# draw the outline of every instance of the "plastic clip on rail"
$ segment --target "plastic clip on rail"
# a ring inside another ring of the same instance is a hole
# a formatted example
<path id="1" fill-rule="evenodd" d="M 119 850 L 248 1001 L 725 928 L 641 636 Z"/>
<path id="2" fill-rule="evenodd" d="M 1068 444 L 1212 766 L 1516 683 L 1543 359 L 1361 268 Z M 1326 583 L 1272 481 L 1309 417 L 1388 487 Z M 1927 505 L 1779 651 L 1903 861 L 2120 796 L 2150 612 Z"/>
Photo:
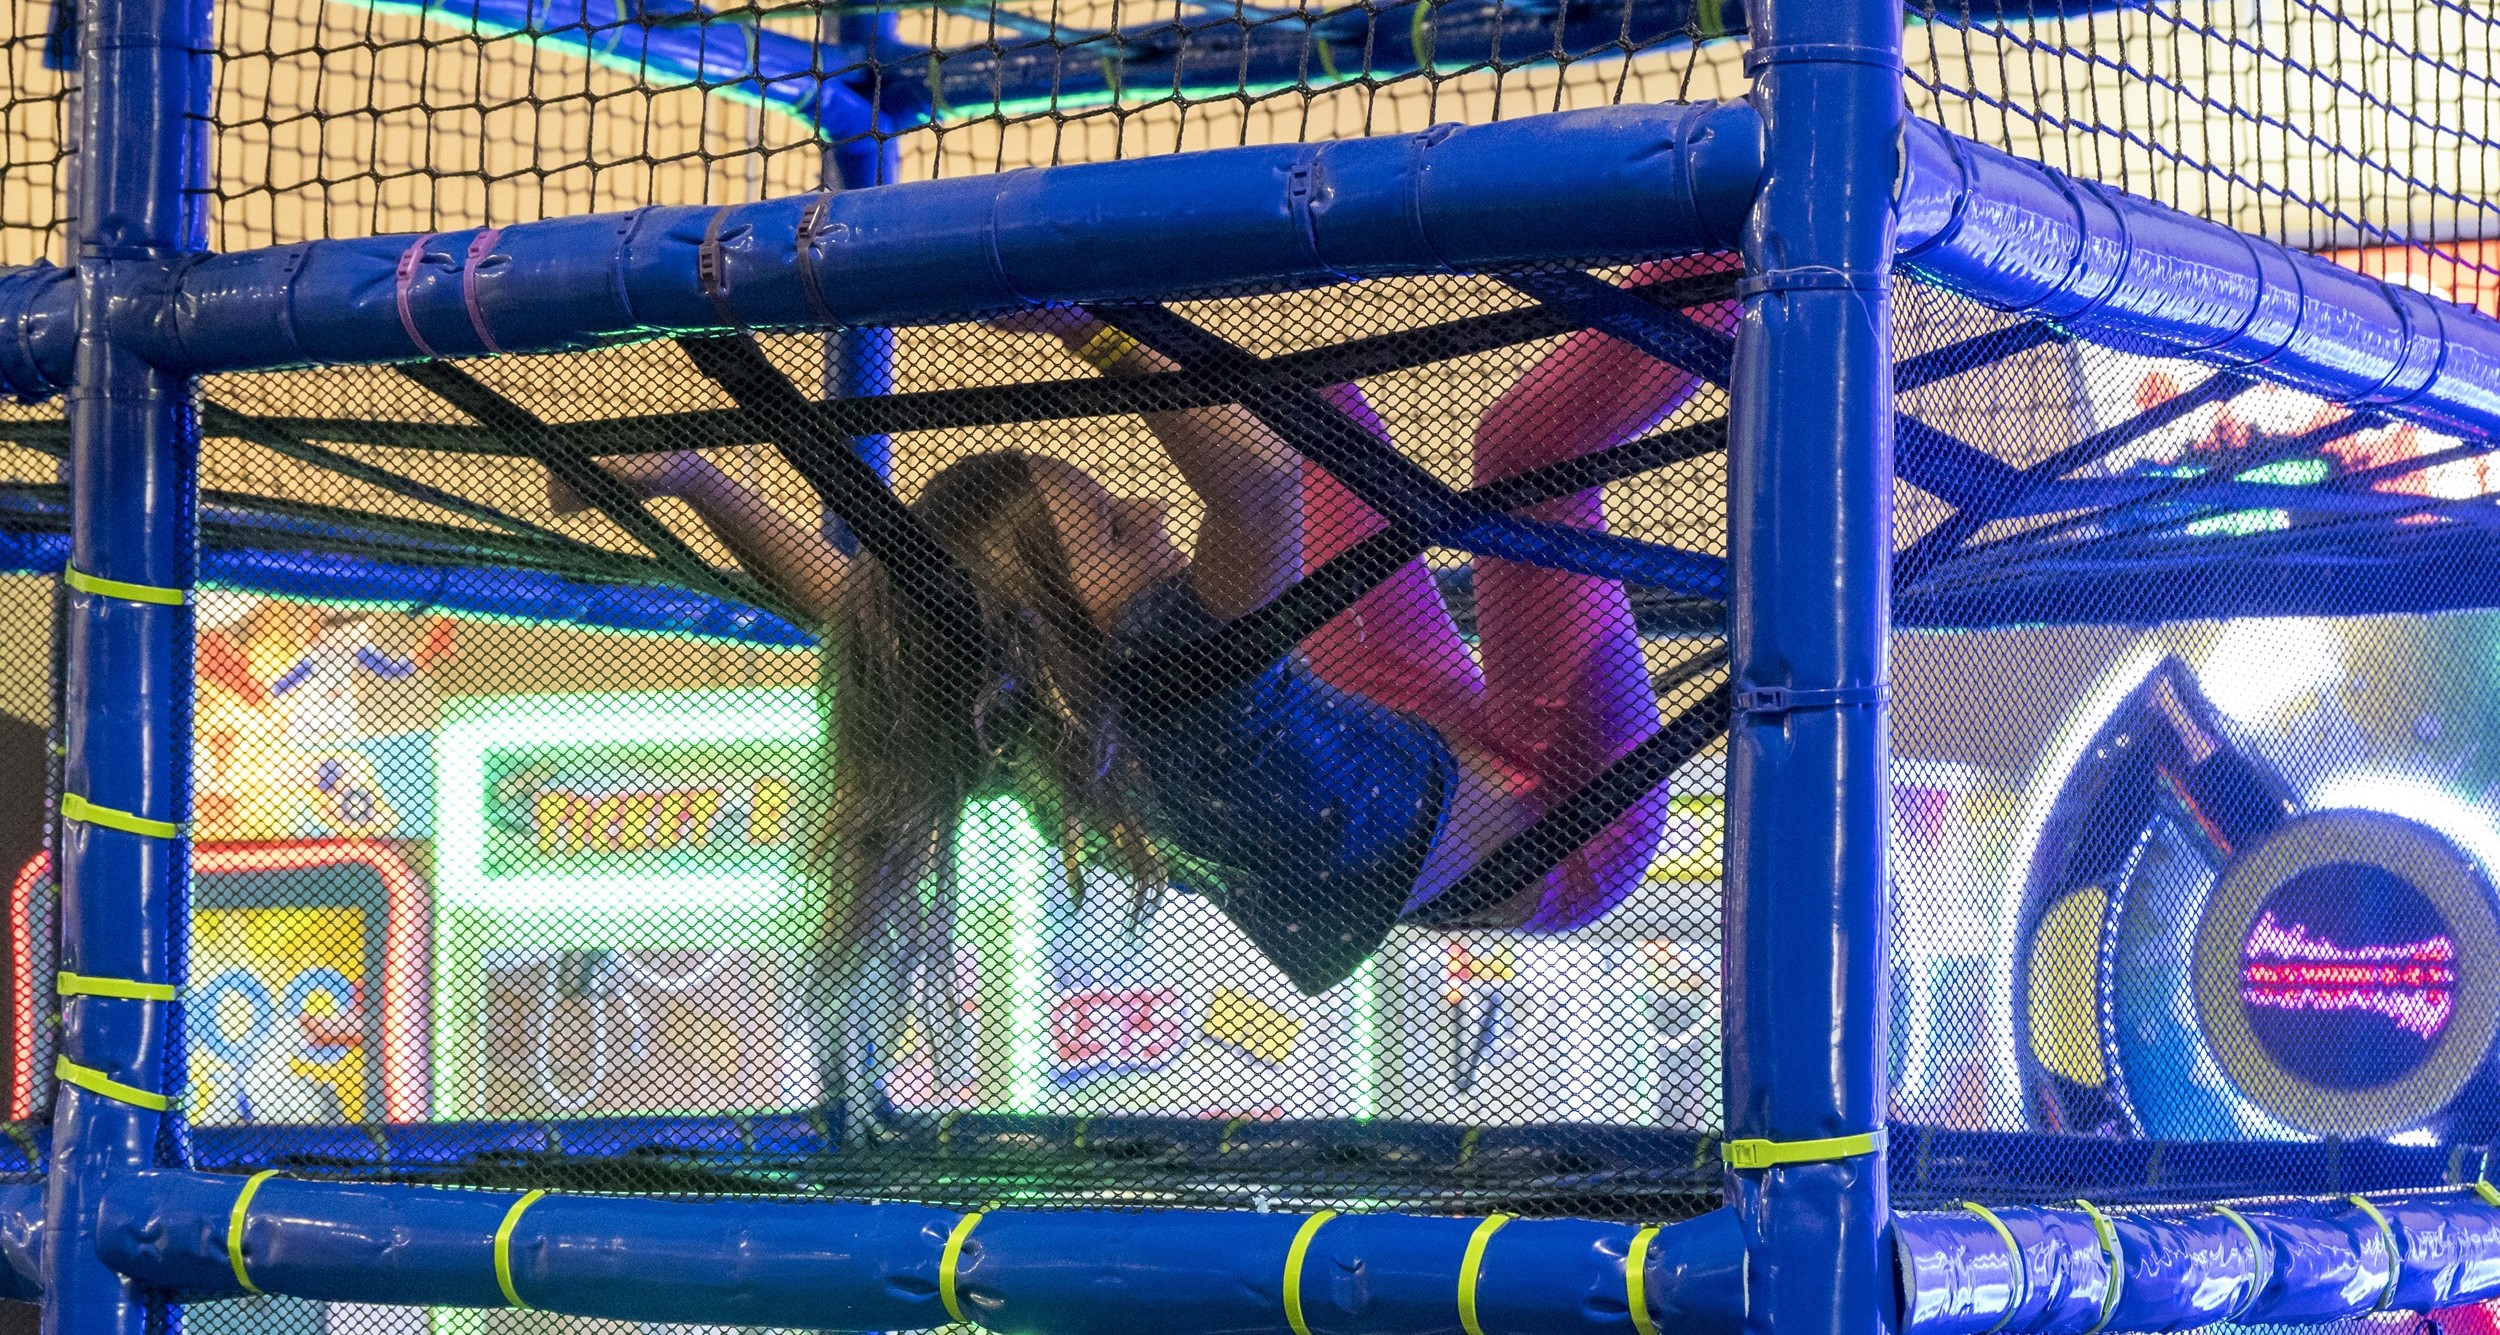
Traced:
<path id="1" fill-rule="evenodd" d="M 183 606 L 191 601 L 191 590 L 110 579 L 82 572 L 73 565 L 64 564 L 62 581 L 74 591 L 97 596 L 161 606 Z"/>
<path id="2" fill-rule="evenodd" d="M 64 1055 L 56 1058 L 55 1073 L 57 1080 L 97 1096 L 149 1111 L 163 1113 L 171 1110 L 174 1101 L 168 1096 L 117 1080 L 104 1071 L 78 1063 Z"/>
<path id="3" fill-rule="evenodd" d="M 1888 700 L 1888 687 L 1879 685 L 1813 689 L 1801 689 L 1785 686 L 1747 686 L 1734 693 L 1733 708 L 1739 716 L 1767 719 L 1801 711 L 1881 706 Z"/>
<path id="4" fill-rule="evenodd" d="M 1662 1226 L 1653 1224 L 1641 1226 L 1627 1245 L 1625 1261 L 1625 1277 L 1627 1310 L 1637 1335 L 1660 1335 L 1654 1316 L 1649 1310 L 1646 1269 L 1649 1251 Z"/>
<path id="5" fill-rule="evenodd" d="M 263 1292 L 249 1276 L 245 1258 L 244 1243 L 248 1209 L 253 1199 L 266 1181 L 278 1175 L 278 1170 L 273 1169 L 256 1172 L 245 1183 L 236 1199 L 229 1216 L 226 1237 L 227 1257 L 235 1279 L 246 1292 L 257 1295 Z"/>
<path id="6" fill-rule="evenodd" d="M 2387 1254 L 2388 1278 L 2372 1311 L 2383 1312 L 2389 1309 L 2395 1299 L 2402 1276 L 2402 1259 L 2394 1227 L 2381 1209 L 2363 1196 L 2351 1195 L 2346 1199 L 2370 1218 L 2377 1227 Z"/>
<path id="7" fill-rule="evenodd" d="M 138 980 L 83 975 L 67 971 L 56 973 L 56 995 L 63 997 L 85 996 L 155 1002 L 172 1002 L 177 998 L 178 990 L 173 984 L 145 982 Z"/>
<path id="8" fill-rule="evenodd" d="M 2087 1200 L 2077 1199 L 2072 1203 L 2091 1218 L 2095 1234 L 2107 1264 L 2107 1283 L 2101 1301 L 2097 1319 L 2084 1335 L 2096 1335 L 2107 1327 L 2116 1312 L 2124 1291 L 2125 1259 L 2115 1227 L 2106 1214 Z"/>
<path id="9" fill-rule="evenodd" d="M 1795 1164 L 1828 1162 L 1874 1154 L 1885 1146 L 1887 1132 L 1879 1128 L 1873 1131 L 1838 1137 L 1784 1142 L 1765 1139 L 1743 1139 L 1727 1141 L 1723 1146 L 1723 1160 L 1730 1169 L 1755 1170 Z"/>
<path id="10" fill-rule="evenodd" d="M 963 1216 L 951 1230 L 943 1245 L 939 1268 L 939 1294 L 942 1305 L 952 1320 L 959 1323 L 970 1323 L 959 1302 L 958 1271 L 964 1247 L 983 1216 L 983 1211 L 974 1211 Z"/>
<path id="11" fill-rule="evenodd" d="M 1288 1324 L 1294 1335 L 1311 1335 L 1303 1306 L 1302 1273 L 1310 1246 L 1323 1226 L 1339 1214 L 1333 1210 L 1322 1210 L 1308 1217 L 1298 1229 L 1288 1249 L 1282 1284 L 1282 1300 Z"/>
<path id="12" fill-rule="evenodd" d="M 550 1193 L 541 1189 L 530 1191 L 517 1199 L 501 1219 L 493 1239 L 493 1256 L 495 1275 L 501 1293 L 510 1307 L 516 1310 L 532 1310 L 530 1305 L 520 1297 L 515 1286 L 511 1262 L 511 1239 L 522 1217 L 529 1208 Z"/>
<path id="13" fill-rule="evenodd" d="M 1497 1213 L 1484 1219 L 1471 1234 L 1463 1255 L 1457 1293 L 1457 1302 L 1462 1328 L 1469 1335 L 1486 1335 L 1479 1320 L 1478 1291 L 1485 1252 L 1493 1237 L 1512 1221 L 1512 1216 Z"/>
<path id="14" fill-rule="evenodd" d="M 1987 1329 L 1984 1335 L 1994 1335 L 2005 1328 L 2027 1299 L 2029 1286 L 2022 1251 L 2011 1231 L 1996 1213 L 1981 1203 L 1966 1200 L 1959 1203 L 1961 1209 L 1980 1218 L 1990 1226 L 2004 1246 L 2011 1262 L 2010 1271 L 2017 1286 L 2016 1293 L 1996 1322 Z"/>
<path id="15" fill-rule="evenodd" d="M 131 834 L 162 839 L 182 838 L 188 831 L 188 822 L 164 821 L 93 803 L 81 795 L 66 792 L 61 798 L 60 811 L 65 819 Z"/>

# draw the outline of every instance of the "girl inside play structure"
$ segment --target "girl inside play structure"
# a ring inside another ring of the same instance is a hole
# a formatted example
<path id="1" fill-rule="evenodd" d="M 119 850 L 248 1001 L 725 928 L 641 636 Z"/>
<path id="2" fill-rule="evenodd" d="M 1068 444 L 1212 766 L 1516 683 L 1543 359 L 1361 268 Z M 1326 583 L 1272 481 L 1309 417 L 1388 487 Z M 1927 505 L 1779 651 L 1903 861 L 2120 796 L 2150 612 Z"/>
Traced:
<path id="1" fill-rule="evenodd" d="M 954 811 L 980 792 L 1014 792 L 1043 829 L 1061 829 L 1070 860 L 1106 858 L 1145 894 L 1168 883 L 1211 898 L 1296 985 L 1315 994 L 1348 977 L 1397 924 L 1567 930 L 1599 919 L 1636 886 L 1661 841 L 1667 794 L 1657 791 L 1492 912 L 1452 913 L 1435 902 L 1463 873 L 1661 726 L 1626 590 L 1617 582 L 1485 558 L 1474 566 L 1480 643 L 1472 653 L 1422 561 L 1407 565 L 1251 680 L 1168 709 L 1119 698 L 1113 665 L 1153 645 L 1198 637 L 1261 606 L 1291 582 L 1386 524 L 1328 473 L 1306 463 L 1246 409 L 1230 405 L 1148 413 L 1145 421 L 1204 509 L 1189 556 L 1168 535 L 1163 501 L 1115 494 L 1078 465 L 1016 450 L 971 454 L 936 473 L 910 508 L 976 588 L 985 644 L 953 644 L 922 621 L 878 560 L 853 557 L 692 452 L 612 460 L 608 466 L 639 495 L 681 498 L 747 567 L 823 618 L 830 662 L 836 783 L 827 843 L 830 872 L 856 919 L 876 895 L 908 894 L 943 863 Z M 1485 411 L 1473 435 L 1473 474 L 1479 485 L 1620 443 L 1653 426 L 1695 392 L 1694 379 L 1602 334 L 1567 337 Z M 1007 318 L 997 328 L 1056 338 L 1070 356 L 1116 378 L 1176 365 L 1078 310 L 1044 309 Z M 983 658 L 979 703 L 942 718 L 917 705 L 910 680 L 942 669 L 948 655 Z M 1541 502 L 1523 516 L 1592 530 L 1606 526 L 1600 491 Z M 1388 433 L 1355 386 L 1335 385 L 1324 396 L 1377 437 Z M 570 489 L 550 484 L 559 513 L 583 506 Z"/>

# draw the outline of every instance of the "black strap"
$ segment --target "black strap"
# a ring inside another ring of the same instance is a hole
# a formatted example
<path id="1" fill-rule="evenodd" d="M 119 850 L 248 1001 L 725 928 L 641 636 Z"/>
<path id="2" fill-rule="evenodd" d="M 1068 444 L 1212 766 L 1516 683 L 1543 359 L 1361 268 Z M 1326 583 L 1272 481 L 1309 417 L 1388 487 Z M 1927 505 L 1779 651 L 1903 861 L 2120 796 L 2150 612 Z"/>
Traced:
<path id="1" fill-rule="evenodd" d="M 1421 556 L 1428 544 L 1394 524 L 1321 564 L 1260 608 L 1205 636 L 1153 648 L 1122 663 L 1118 685 L 1123 697 L 1149 707 L 1172 707 L 1246 683 L 1412 560 Z M 1725 449 L 1728 423 L 1722 418 L 1652 435 L 1485 484 L 1462 493 L 1465 498 L 1505 510 L 1524 507 Z"/>
<path id="2" fill-rule="evenodd" d="M 970 577 L 871 467 L 813 411 L 813 405 L 746 335 L 684 337 L 677 341 L 700 371 L 725 390 L 789 464 L 812 486 L 823 504 L 888 571 L 894 595 L 918 613 L 934 643 L 928 646 L 930 670 L 914 676 L 906 685 L 929 715 L 965 720 L 961 734 L 948 734 L 965 749 L 961 755 L 920 757 L 923 762 L 953 771 L 968 784 L 977 758 L 970 749 L 970 721 L 988 661 L 979 602 Z"/>
<path id="3" fill-rule="evenodd" d="M 1460 922 L 1494 910 L 1539 880 L 1667 780 L 1680 767 L 1728 732 L 1730 691 L 1722 686 L 1675 718 L 1476 865 L 1426 907 L 1423 915 L 1432 922 Z"/>
<path id="4" fill-rule="evenodd" d="M 451 363 L 431 360 L 401 366 L 402 374 L 463 412 L 514 449 L 535 458 L 648 551 L 676 579 L 692 590 L 766 609 L 794 625 L 808 627 L 813 620 L 790 598 L 763 580 L 734 576 L 713 566 L 648 511 L 643 502 L 586 454 L 555 446 L 540 419 Z"/>
<path id="5" fill-rule="evenodd" d="M 677 341 L 700 371 L 724 389 L 817 493 L 821 502 L 858 535 L 863 546 L 889 568 L 899 592 L 931 611 L 953 615 L 974 605 L 970 579 L 911 511 L 841 437 L 819 419 L 811 404 L 750 338 L 739 334 L 682 338 Z"/>
<path id="6" fill-rule="evenodd" d="M 1286 383 L 1256 357 L 1159 306 L 1088 309 L 1096 317 L 1197 373 L 1214 375 L 1238 387 L 1237 402 L 1303 457 L 1328 471 L 1392 526 L 1410 530 L 1430 542 L 1574 573 L 1705 594 L 1716 593 L 1724 580 L 1723 561 L 1621 536 L 1512 517 L 1453 491 L 1311 388 Z"/>

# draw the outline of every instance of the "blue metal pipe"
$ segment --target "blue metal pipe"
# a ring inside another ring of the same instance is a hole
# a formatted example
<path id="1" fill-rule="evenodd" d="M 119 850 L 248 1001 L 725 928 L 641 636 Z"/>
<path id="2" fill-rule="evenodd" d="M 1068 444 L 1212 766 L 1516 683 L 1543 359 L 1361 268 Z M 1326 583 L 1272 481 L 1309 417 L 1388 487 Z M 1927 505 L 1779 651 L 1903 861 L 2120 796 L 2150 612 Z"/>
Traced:
<path id="1" fill-rule="evenodd" d="M 539 572 L 498 567 L 412 565 L 339 554 L 260 549 L 207 549 L 199 555 L 201 585 L 279 598 L 381 607 L 410 612 L 734 642 L 769 648 L 807 648 L 817 643 L 812 634 L 758 609 L 671 587 L 593 584 Z M 72 545 L 65 534 L 0 534 L 0 573 L 58 573 Z"/>
<path id="2" fill-rule="evenodd" d="M 2359 1198 L 2142 1215 L 2031 1207 L 1899 1215 L 1894 1220 L 1902 1335 L 2081 1335 L 2097 1329 L 2128 1332 L 2189 1330 L 2222 1322 L 2253 1326 L 2328 1324 L 2382 1312 L 2426 1312 L 2500 1297 L 2500 1206 L 2467 1190 L 2363 1204 Z"/>
<path id="3" fill-rule="evenodd" d="M 1981 145 L 1922 122 L 1911 124 L 1899 201 L 1900 262 L 1914 273 L 1994 308 L 2044 318 L 2093 341 L 2241 369 L 2339 403 L 2376 408 L 2449 431 L 2481 436 L 2500 431 L 2500 324 L 2481 314 Z"/>
<path id="4" fill-rule="evenodd" d="M 1730 667 L 1735 699 L 1728 758 L 1723 1019 L 1728 1200 L 1745 1234 L 1747 1329 L 1786 1335 L 1863 1335 L 1882 1330 L 1891 1299 L 1886 1230 L 1886 982 L 1888 749 L 1886 715 L 1894 413 L 1890 304 L 1894 186 L 1906 113 L 1901 87 L 1902 7 L 1893 0 L 1768 0 L 1750 7 L 1754 40 L 1746 60 L 1763 126 L 1765 172 L 1744 236 L 1743 310 L 1730 378 Z"/>
<path id="5" fill-rule="evenodd" d="M 1287 1259 L 1292 1258 L 1306 1326 L 1325 1335 L 1456 1335 L 1461 1289 L 1469 1290 L 1484 1335 L 1618 1335 L 1631 1330 L 1624 1265 L 1637 1231 L 1628 1225 L 1572 1220 L 1514 1220 L 1489 1233 L 1469 1285 L 1466 1260 L 1481 1220 L 1350 1214 L 1307 1226 L 1308 1215 L 1210 1211 L 990 1211 L 975 1219 L 923 1206 L 545 1196 L 515 1213 L 518 1194 L 279 1180 L 262 1182 L 242 1219 L 239 1266 L 259 1290 L 311 1299 L 498 1308 L 513 1299 L 555 1313 L 647 1321 L 838 1329 L 921 1329 L 945 1323 L 953 1310 L 991 1329 L 1123 1333 L 1149 1323 L 1211 1335 L 1284 1332 Z M 102 1256 L 132 1279 L 197 1299 L 241 1294 L 228 1238 L 244 1179 L 168 1171 L 123 1183 L 102 1207 Z M 1643 1285 L 1654 1327 L 1707 1334 L 1735 1329 L 1740 1259 L 1734 1225 L 1723 1212 L 1660 1230 L 1647 1238 Z M 509 1290 L 498 1277 L 499 1229 Z"/>
<path id="6" fill-rule="evenodd" d="M 503 228 L 471 258 L 478 231 L 321 242 L 215 257 L 181 271 L 178 290 L 115 315 L 161 364 L 198 372 L 401 361 L 427 356 L 571 350 L 629 339 L 732 328 L 913 323 L 1050 301 L 1156 300 L 1236 286 L 1322 284 L 1343 278 L 1718 248 L 1730 244 L 1760 168 L 1754 117 L 1740 105 L 1603 108 L 1397 137 L 1228 150 L 870 188 L 834 195 L 805 245 L 797 237 L 811 201 L 803 196 L 721 209 L 671 206 Z M 697 261 L 708 233 L 719 241 L 721 284 L 708 294 Z M 403 322 L 397 268 L 416 245 Z M 36 343 L 31 363 L 52 368 L 55 350 Z"/>
<path id="7" fill-rule="evenodd" d="M 180 253 L 205 249 L 206 137 L 212 42 L 208 0 L 90 0 L 81 6 L 75 298 L 78 333 L 69 401 L 72 565 L 92 582 L 66 596 L 63 795 L 90 804 L 61 828 L 60 966 L 67 973 L 168 988 L 180 985 L 185 960 L 191 720 L 191 588 L 195 581 L 197 424 L 186 379 L 147 360 L 133 347 L 124 313 L 163 309 L 159 280 Z M 97 1205 L 112 1184 L 183 1156 L 182 1127 L 165 1109 L 185 1082 L 180 1008 L 168 1000 L 89 995 L 64 996 L 40 1264 L 47 1335 L 143 1335 L 155 1321 L 154 1300 L 100 1262 L 95 1252 Z"/>

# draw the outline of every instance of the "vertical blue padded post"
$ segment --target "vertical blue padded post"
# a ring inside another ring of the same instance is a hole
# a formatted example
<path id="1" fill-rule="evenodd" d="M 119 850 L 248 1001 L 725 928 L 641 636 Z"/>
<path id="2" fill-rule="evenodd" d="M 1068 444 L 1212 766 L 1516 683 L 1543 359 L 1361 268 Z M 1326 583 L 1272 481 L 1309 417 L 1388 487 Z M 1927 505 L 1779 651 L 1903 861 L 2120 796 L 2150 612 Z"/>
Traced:
<path id="1" fill-rule="evenodd" d="M 81 85 L 75 248 L 79 340 L 69 404 L 73 534 L 66 603 L 60 968 L 94 982 L 82 988 L 65 978 L 52 1153 L 46 1186 L 43 1327 L 47 1335 L 141 1335 L 151 1327 L 151 1301 L 102 1264 L 94 1249 L 99 1200 L 112 1182 L 181 1157 L 181 1127 L 168 1108 L 184 1084 L 178 1005 L 187 883 L 195 517 L 196 419 L 187 380 L 146 363 L 115 331 L 141 323 L 115 314 L 162 301 L 181 255 L 204 248 L 211 30 L 208 0 L 88 0 L 80 6 Z"/>
<path id="2" fill-rule="evenodd" d="M 1726 1193 L 1745 1235 L 1748 1328 L 1783 1335 L 1871 1335 L 1890 1324 L 1884 1155 L 1888 748 L 1885 710 L 1893 431 L 1889 273 L 1895 235 L 1893 197 L 1906 112 L 1901 89 L 1902 6 L 1895 0 L 1765 0 L 1752 6 L 1751 99 L 1765 125 L 1765 173 L 1744 234 L 1743 315 L 1733 364 L 1730 456 L 1731 650 L 1736 700 L 1730 743 L 1725 1020 Z"/>
<path id="3" fill-rule="evenodd" d="M 828 395 L 835 397 L 882 396 L 892 389 L 895 333 L 889 328 L 844 328 L 829 338 Z M 871 108 L 867 137 L 852 137 L 829 150 L 833 180 L 845 191 L 899 182 L 899 144 L 891 136 L 881 102 L 886 90 L 872 87 L 868 91 Z M 844 13 L 837 20 L 834 49 L 881 53 L 899 46 L 897 16 L 886 12 Z M 892 476 L 891 438 L 880 434 L 855 438 L 854 448 L 882 478 Z"/>

